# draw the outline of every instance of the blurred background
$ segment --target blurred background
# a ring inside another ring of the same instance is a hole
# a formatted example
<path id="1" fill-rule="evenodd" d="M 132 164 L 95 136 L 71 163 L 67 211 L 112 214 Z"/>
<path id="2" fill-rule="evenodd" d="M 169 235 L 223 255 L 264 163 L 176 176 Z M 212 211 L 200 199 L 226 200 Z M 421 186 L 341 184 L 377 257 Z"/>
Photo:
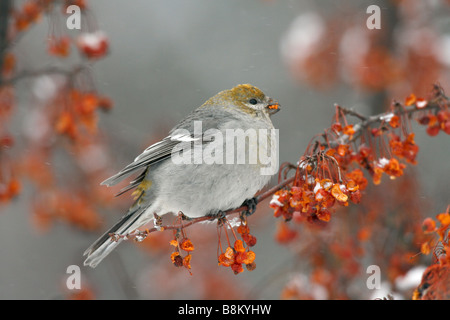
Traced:
<path id="1" fill-rule="evenodd" d="M 410 93 L 426 98 L 436 81 L 449 91 L 450 23 L 448 1 L 376 1 L 381 11 L 381 30 L 369 30 L 365 22 L 372 14 L 365 12 L 374 1 L 238 0 L 223 1 L 89 0 L 83 1 L 55 1 L 52 8 L 47 7 L 29 26 L 23 27 L 17 22 L 28 1 L 10 1 L 14 13 L 4 16 L 10 25 L 8 51 L 15 57 L 14 73 L 5 77 L 24 76 L 5 84 L 13 88 L 15 97 L 13 113 L 2 124 L 2 133 L 14 136 L 14 143 L 1 151 L 2 171 L 17 165 L 16 176 L 21 182 L 20 194 L 0 205 L 0 299 L 56 299 L 79 298 L 116 299 L 218 299 L 342 298 L 361 299 L 382 297 L 395 290 L 395 278 L 429 261 L 429 257 L 420 257 L 393 273 L 394 263 L 381 267 L 382 277 L 389 289 L 378 296 L 366 287 L 366 269 L 391 248 L 420 255 L 420 246 L 409 233 L 392 234 L 385 230 L 376 235 L 383 244 L 368 241 L 363 254 L 348 252 L 357 267 L 351 275 L 340 278 L 341 288 L 330 288 L 333 270 L 341 265 L 336 257 L 329 259 L 327 251 L 333 242 L 346 247 L 347 236 L 356 235 L 358 230 L 341 228 L 352 220 L 363 224 L 370 220 L 358 219 L 368 213 L 369 199 L 363 213 L 354 207 L 336 211 L 327 228 L 308 238 L 312 231 L 300 226 L 295 243 L 283 244 L 276 240 L 278 224 L 266 200 L 249 220 L 252 232 L 257 237 L 255 270 L 235 275 L 227 268 L 217 266 L 217 234 L 215 224 L 196 225 L 186 230 L 196 249 L 193 253 L 191 275 L 183 268 L 175 268 L 170 262 L 172 232 L 154 234 L 140 244 L 125 242 L 95 269 L 82 267 L 84 250 L 122 215 L 133 201 L 129 193 L 117 198 L 112 197 L 120 188 L 98 187 L 99 183 L 124 166 L 150 144 L 165 136 L 177 122 L 215 93 L 242 83 L 251 83 L 280 102 L 283 110 L 273 117 L 274 126 L 280 129 L 280 162 L 296 163 L 313 137 L 331 125 L 335 103 L 367 115 L 387 111 L 393 99 L 403 102 Z M 391 181 L 385 177 L 382 184 L 365 192 L 384 214 L 379 224 L 402 230 L 406 222 L 392 218 L 398 216 L 420 224 L 423 218 L 444 211 L 448 204 L 449 142 L 445 132 L 431 138 L 424 128 L 413 121 L 416 142 L 420 149 L 416 166 L 407 165 L 407 176 Z M 95 119 L 85 119 L 85 126 L 95 132 L 90 142 L 68 135 L 58 109 L 72 92 L 62 90 L 67 84 L 81 92 L 95 92 L 103 98 L 103 110 L 95 111 Z M 49 51 L 52 39 L 76 38 L 82 33 L 100 32 L 109 49 L 94 59 L 80 49 L 80 43 L 72 45 L 69 53 Z M 81 30 L 67 30 L 64 9 L 70 3 L 84 5 Z M 81 266 L 82 291 L 66 289 L 67 267 L 71 265 Z M 76 74 L 43 71 L 58 67 L 67 70 L 80 65 L 84 68 Z M 320 268 L 323 280 L 314 280 Z M 40 70 L 30 76 L 20 72 Z M 412 215 L 410 207 L 421 212 Z"/>

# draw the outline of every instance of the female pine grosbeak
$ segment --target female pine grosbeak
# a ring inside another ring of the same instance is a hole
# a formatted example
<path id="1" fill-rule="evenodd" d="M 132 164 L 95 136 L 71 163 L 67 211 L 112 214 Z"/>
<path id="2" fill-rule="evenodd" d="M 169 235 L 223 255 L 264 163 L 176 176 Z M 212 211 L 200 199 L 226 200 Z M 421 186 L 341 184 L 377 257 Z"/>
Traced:
<path id="1" fill-rule="evenodd" d="M 243 84 L 228 90 L 222 91 L 209 99 L 172 129 L 167 137 L 149 147 L 131 163 L 115 175 L 104 181 L 103 185 L 112 186 L 132 174 L 141 172 L 128 186 L 121 190 L 120 194 L 134 188 L 135 202 L 123 217 L 84 252 L 87 257 L 84 264 L 95 268 L 124 238 L 119 237 L 117 241 L 111 241 L 110 234 L 126 235 L 146 224 L 157 215 L 182 212 L 186 217 L 191 218 L 209 215 L 214 216 L 226 210 L 238 208 L 244 203 L 250 204 L 256 192 L 265 186 L 278 169 L 278 136 L 269 117 L 280 109 L 278 103 L 265 95 L 260 89 L 248 84 Z"/>

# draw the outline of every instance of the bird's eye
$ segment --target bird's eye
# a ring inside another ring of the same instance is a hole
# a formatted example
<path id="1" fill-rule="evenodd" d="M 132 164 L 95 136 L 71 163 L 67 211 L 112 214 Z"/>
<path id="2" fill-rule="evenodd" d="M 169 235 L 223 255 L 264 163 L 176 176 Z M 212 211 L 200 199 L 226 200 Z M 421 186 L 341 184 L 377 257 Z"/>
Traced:
<path id="1" fill-rule="evenodd" d="M 256 99 L 250 99 L 249 102 L 250 104 L 255 105 L 258 103 Z"/>

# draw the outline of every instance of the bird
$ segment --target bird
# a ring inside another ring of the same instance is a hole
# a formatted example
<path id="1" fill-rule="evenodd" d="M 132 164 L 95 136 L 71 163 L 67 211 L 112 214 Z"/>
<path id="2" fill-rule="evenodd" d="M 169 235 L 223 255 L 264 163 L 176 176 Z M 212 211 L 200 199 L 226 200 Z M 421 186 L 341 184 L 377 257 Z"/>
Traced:
<path id="1" fill-rule="evenodd" d="M 280 110 L 280 104 L 265 94 L 258 88 L 250 84 L 240 84 L 230 89 L 221 91 L 206 101 L 182 120 L 160 141 L 149 146 L 129 164 L 117 173 L 101 183 L 100 185 L 113 186 L 131 175 L 136 175 L 129 184 L 119 191 L 118 195 L 134 189 L 134 202 L 121 219 L 86 249 L 84 265 L 94 268 L 124 239 L 119 237 L 112 241 L 111 234 L 125 236 L 145 225 L 155 218 L 169 213 L 176 214 L 181 212 L 187 219 L 205 216 L 217 217 L 225 211 L 247 205 L 253 212 L 256 208 L 255 194 L 268 184 L 277 170 L 264 170 L 276 164 L 278 153 L 278 129 L 274 128 L 271 117 Z"/>
<path id="2" fill-rule="evenodd" d="M 430 266 L 424 271 L 421 282 L 418 287 L 414 291 L 412 299 L 415 300 L 450 300 L 450 266 L 447 264 L 442 264 L 438 263 Z"/>

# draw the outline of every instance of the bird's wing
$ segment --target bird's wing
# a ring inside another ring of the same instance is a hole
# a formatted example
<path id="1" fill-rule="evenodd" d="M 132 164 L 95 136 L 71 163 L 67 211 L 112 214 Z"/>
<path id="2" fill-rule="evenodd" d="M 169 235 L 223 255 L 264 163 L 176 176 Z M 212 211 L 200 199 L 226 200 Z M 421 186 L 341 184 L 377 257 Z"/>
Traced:
<path id="1" fill-rule="evenodd" d="M 175 127 L 171 131 L 169 135 L 160 141 L 148 147 L 128 165 L 116 174 L 101 183 L 103 185 L 111 186 L 116 184 L 130 175 L 147 168 L 151 165 L 170 158 L 173 150 L 178 144 L 183 143 L 193 144 L 195 141 L 202 140 L 202 144 L 211 142 L 211 135 L 204 132 L 210 129 L 217 129 L 225 122 L 232 120 L 228 113 L 219 111 L 212 114 L 201 109 L 198 109 L 189 115 Z M 145 178 L 145 171 L 118 193 L 121 194 L 139 185 Z M 194 119 L 203 119 L 197 124 Z"/>
<path id="2" fill-rule="evenodd" d="M 123 179 L 136 172 L 146 168 L 151 165 L 157 163 L 170 157 L 173 149 L 176 146 L 181 142 L 194 141 L 199 138 L 188 135 L 177 135 L 175 136 L 169 136 L 154 144 L 145 149 L 140 155 L 136 157 L 134 161 L 128 165 L 116 174 L 102 182 L 101 185 L 112 186 L 123 180 Z M 131 187 L 134 183 L 136 186 L 143 180 L 145 176 L 144 172 L 137 178 L 130 183 L 130 189 L 120 191 L 122 194 L 135 186 Z"/>

